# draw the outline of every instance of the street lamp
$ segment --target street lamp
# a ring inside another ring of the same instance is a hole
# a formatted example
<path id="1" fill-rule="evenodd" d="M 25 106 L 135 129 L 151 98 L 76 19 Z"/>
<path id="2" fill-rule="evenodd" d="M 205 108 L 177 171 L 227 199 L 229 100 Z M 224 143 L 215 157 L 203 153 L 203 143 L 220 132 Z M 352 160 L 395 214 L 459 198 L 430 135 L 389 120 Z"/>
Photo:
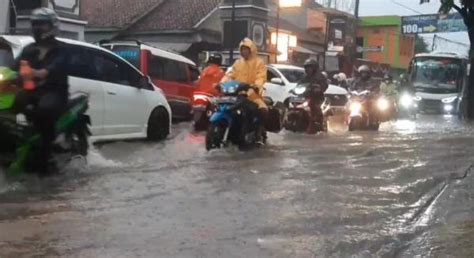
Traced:
<path id="1" fill-rule="evenodd" d="M 277 59 L 276 57 L 276 63 L 278 63 L 278 43 L 279 39 L 280 19 L 280 12 L 282 8 L 290 8 L 301 7 L 302 5 L 302 0 L 278 0 L 277 7 L 277 14 L 276 35 L 275 46 Z"/>

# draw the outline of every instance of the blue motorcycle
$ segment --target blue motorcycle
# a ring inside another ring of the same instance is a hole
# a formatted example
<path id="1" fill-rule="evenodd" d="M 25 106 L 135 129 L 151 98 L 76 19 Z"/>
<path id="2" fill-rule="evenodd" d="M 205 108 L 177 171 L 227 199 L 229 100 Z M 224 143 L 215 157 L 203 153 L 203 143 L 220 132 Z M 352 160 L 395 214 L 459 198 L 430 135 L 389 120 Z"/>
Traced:
<path id="1" fill-rule="evenodd" d="M 209 150 L 228 146 L 231 143 L 239 147 L 239 149 L 244 150 L 256 146 L 257 138 L 257 133 L 259 133 L 259 118 L 255 115 L 258 111 L 258 106 L 247 98 L 246 92 L 251 86 L 236 81 L 230 81 L 220 85 L 221 91 L 223 96 L 216 98 L 215 103 L 216 108 L 210 118 L 210 123 L 206 137 L 206 149 Z M 267 100 L 265 101 L 269 107 L 274 104 Z"/>

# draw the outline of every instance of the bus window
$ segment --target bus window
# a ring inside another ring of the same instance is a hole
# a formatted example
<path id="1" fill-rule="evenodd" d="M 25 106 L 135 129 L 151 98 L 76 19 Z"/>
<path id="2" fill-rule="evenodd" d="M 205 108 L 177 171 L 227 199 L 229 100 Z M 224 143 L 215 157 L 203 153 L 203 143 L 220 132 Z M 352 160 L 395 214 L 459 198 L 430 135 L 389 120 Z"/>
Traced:
<path id="1" fill-rule="evenodd" d="M 449 58 L 429 57 L 431 58 L 420 58 L 414 61 L 413 84 L 416 88 L 425 89 L 437 89 L 447 92 L 457 92 L 461 87 L 463 79 L 462 73 L 463 69 L 461 60 Z"/>

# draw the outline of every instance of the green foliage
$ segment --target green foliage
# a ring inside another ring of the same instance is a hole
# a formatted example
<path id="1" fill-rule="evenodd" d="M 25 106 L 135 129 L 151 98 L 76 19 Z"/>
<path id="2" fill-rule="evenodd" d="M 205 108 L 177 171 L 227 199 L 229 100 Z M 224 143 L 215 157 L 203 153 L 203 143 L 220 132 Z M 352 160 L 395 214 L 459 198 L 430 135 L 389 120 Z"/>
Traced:
<path id="1" fill-rule="evenodd" d="M 430 52 L 428 48 L 428 45 L 425 40 L 421 37 L 417 35 L 415 37 L 415 54 L 423 53 L 427 53 Z"/>

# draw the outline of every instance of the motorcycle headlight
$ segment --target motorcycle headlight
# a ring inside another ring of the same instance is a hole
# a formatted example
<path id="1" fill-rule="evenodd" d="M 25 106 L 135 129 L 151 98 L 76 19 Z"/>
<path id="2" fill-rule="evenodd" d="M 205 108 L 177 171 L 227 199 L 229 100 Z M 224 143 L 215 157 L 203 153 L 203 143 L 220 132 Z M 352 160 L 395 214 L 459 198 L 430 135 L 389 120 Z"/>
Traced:
<path id="1" fill-rule="evenodd" d="M 442 102 L 445 103 L 452 103 L 457 100 L 458 97 L 456 96 L 452 96 L 454 97 L 450 97 L 442 99 Z"/>
<path id="2" fill-rule="evenodd" d="M 350 112 L 353 113 L 358 113 L 360 112 L 362 108 L 362 104 L 358 102 L 352 102 L 349 107 Z"/>
<path id="3" fill-rule="evenodd" d="M 236 92 L 236 87 L 229 87 L 225 93 L 230 94 L 232 94 Z"/>
<path id="4" fill-rule="evenodd" d="M 377 101 L 377 106 L 379 110 L 384 111 L 388 110 L 390 106 L 390 105 L 389 101 L 385 98 L 379 98 Z"/>
<path id="5" fill-rule="evenodd" d="M 298 87 L 294 89 L 294 91 L 296 95 L 300 95 L 304 93 L 306 91 L 306 87 Z"/>
<path id="6" fill-rule="evenodd" d="M 406 95 L 402 95 L 400 99 L 400 103 L 403 107 L 407 108 L 412 106 L 413 104 L 413 97 L 411 95 L 405 94 Z"/>

